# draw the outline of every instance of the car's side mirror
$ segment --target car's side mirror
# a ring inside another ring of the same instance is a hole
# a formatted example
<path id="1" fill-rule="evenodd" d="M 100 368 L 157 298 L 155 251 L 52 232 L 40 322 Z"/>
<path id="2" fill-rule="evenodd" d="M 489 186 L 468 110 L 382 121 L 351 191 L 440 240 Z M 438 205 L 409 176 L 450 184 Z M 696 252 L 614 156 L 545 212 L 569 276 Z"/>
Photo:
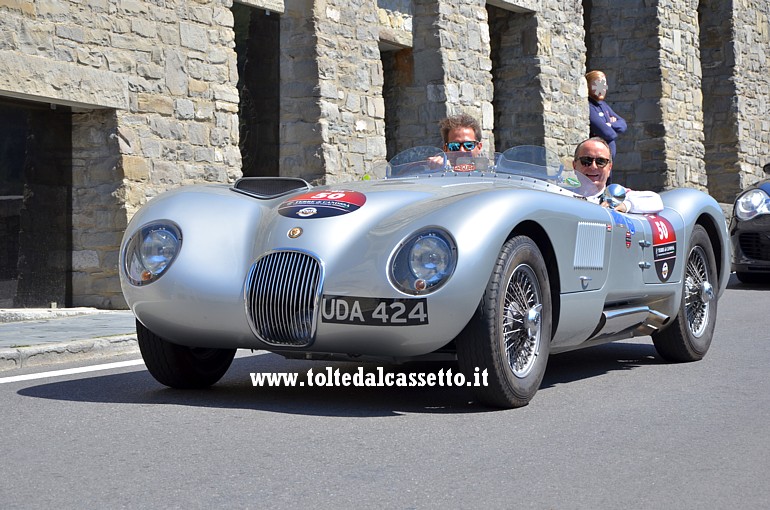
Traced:
<path id="1" fill-rule="evenodd" d="M 604 191 L 602 201 L 608 203 L 611 208 L 614 208 L 623 203 L 626 197 L 626 188 L 620 184 L 614 183 L 606 187 Z"/>

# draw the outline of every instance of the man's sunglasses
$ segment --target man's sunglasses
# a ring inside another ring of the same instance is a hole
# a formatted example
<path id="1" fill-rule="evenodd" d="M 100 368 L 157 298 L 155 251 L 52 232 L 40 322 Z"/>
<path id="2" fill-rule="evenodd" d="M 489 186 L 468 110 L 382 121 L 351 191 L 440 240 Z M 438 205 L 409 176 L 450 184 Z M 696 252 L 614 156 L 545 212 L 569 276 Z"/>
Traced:
<path id="1" fill-rule="evenodd" d="M 461 150 L 461 147 L 467 151 L 471 151 L 476 148 L 476 147 L 479 142 L 475 141 L 465 141 L 461 142 L 458 141 L 454 142 L 447 142 L 446 146 L 447 146 L 448 151 L 452 152 Z"/>
<path id="2" fill-rule="evenodd" d="M 594 162 L 596 163 L 597 167 L 602 168 L 608 164 L 610 160 L 606 158 L 600 157 L 592 158 L 594 157 L 589 157 L 583 156 L 585 157 L 579 157 L 578 159 L 583 166 L 588 167 Z"/>

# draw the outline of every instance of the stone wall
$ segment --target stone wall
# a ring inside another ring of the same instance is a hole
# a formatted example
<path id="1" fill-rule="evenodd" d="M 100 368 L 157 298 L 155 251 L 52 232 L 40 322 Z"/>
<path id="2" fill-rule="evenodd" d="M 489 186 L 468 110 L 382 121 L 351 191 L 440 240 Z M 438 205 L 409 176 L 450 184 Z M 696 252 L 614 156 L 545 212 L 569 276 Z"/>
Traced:
<path id="1" fill-rule="evenodd" d="M 543 94 L 543 85 L 540 72 L 541 66 L 537 36 L 538 16 L 534 13 L 520 14 L 489 6 L 490 29 L 493 64 L 493 81 L 495 89 L 494 102 L 496 143 L 498 152 L 516 145 L 543 144 L 545 137 Z"/>
<path id="2" fill-rule="evenodd" d="M 553 1 L 541 5 L 536 12 L 516 12 L 489 7 L 493 54 L 495 130 L 498 139 L 497 150 L 503 150 L 514 145 L 531 144 L 544 145 L 561 156 L 566 165 L 570 165 L 575 145 L 585 136 L 588 119 L 585 101 L 587 90 L 583 78 L 585 63 L 584 33 L 581 23 L 569 23 L 569 20 L 582 19 L 582 5 L 576 1 L 561 2 Z"/>
<path id="3" fill-rule="evenodd" d="M 586 69 L 601 68 L 609 77 L 608 103 L 629 122 L 628 132 L 619 138 L 614 179 L 635 188 L 706 187 L 718 200 L 729 201 L 740 188 L 758 179 L 770 153 L 770 94 L 766 60 L 770 54 L 770 4 L 764 0 L 540 0 L 322 0 L 241 0 L 244 5 L 267 10 L 258 16 L 279 16 L 277 42 L 269 49 L 281 68 L 270 74 L 280 92 L 279 106 L 272 114 L 279 142 L 266 171 L 330 184 L 376 174 L 387 157 L 414 145 L 440 145 L 437 123 L 442 117 L 463 111 L 480 118 L 487 149 L 499 150 L 521 143 L 543 143 L 569 163 L 576 143 L 588 135 Z M 72 126 L 72 305 L 123 306 L 117 278 L 117 245 L 128 220 L 143 203 L 167 189 L 194 182 L 230 182 L 241 175 L 238 75 L 232 0 L 89 0 L 0 0 L 0 96 L 70 107 Z"/>
<path id="4" fill-rule="evenodd" d="M 330 183 L 344 181 L 373 172 L 375 164 L 386 157 L 382 66 L 378 46 L 379 37 L 378 12 L 375 3 L 368 0 L 329 0 L 316 3 L 313 10 L 317 34 L 317 59 L 320 109 L 321 151 L 325 181 Z"/>
<path id="5" fill-rule="evenodd" d="M 613 180 L 637 189 L 651 188 L 662 189 L 666 184 L 667 167 L 665 161 L 666 129 L 660 102 L 663 88 L 662 73 L 659 63 L 660 48 L 658 12 L 653 2 L 593 0 L 587 10 L 588 26 L 590 33 L 588 40 L 586 70 L 599 69 L 607 75 L 608 83 L 607 103 L 628 122 L 628 130 L 617 139 L 617 154 L 613 169 Z"/>
<path id="6" fill-rule="evenodd" d="M 410 21 L 403 24 L 412 26 L 412 47 L 395 51 L 391 49 L 381 52 L 384 71 L 383 95 L 385 102 L 387 152 L 388 158 L 407 148 L 420 145 L 441 146 L 441 139 L 438 129 L 438 121 L 447 115 L 447 104 L 444 92 L 444 82 L 440 44 L 434 24 L 438 15 L 438 4 L 431 2 L 415 2 L 411 9 L 412 16 Z"/>
<path id="7" fill-rule="evenodd" d="M 120 288 L 115 286 L 118 276 L 119 245 L 128 220 L 126 206 L 146 201 L 142 188 L 124 185 L 123 176 L 129 181 L 141 178 L 132 162 L 146 162 L 134 156 L 121 156 L 118 149 L 117 118 L 113 110 L 101 109 L 72 114 L 72 268 L 72 296 L 77 305 L 104 308 L 124 308 L 125 304 Z M 145 163 L 142 168 L 150 167 Z"/>
<path id="8" fill-rule="evenodd" d="M 462 112 L 468 113 L 478 119 L 482 127 L 484 143 L 491 152 L 494 147 L 494 118 L 492 104 L 493 95 L 491 54 L 488 15 L 483 1 L 463 2 L 438 1 L 434 2 L 416 2 L 408 9 L 412 17 L 406 21 L 397 15 L 382 16 L 388 23 L 398 22 L 412 27 L 412 48 L 383 52 L 388 150 L 389 157 L 406 148 L 417 145 L 440 146 L 442 142 L 438 127 L 439 121 L 444 117 Z"/>
<path id="9" fill-rule="evenodd" d="M 444 103 L 447 116 L 463 112 L 470 114 L 478 119 L 482 128 L 482 140 L 487 143 L 488 148 L 494 147 L 494 119 L 492 103 L 494 93 L 491 70 L 490 40 L 487 11 L 483 0 L 468 0 L 461 2 L 450 0 L 438 0 L 438 14 L 436 25 L 442 69 L 443 81 L 435 83 L 429 91 L 429 100 L 439 103 Z"/>
<path id="10" fill-rule="evenodd" d="M 660 0 L 657 10 L 659 23 L 658 36 L 660 43 L 659 61 L 661 70 L 662 88 L 661 104 L 663 125 L 666 132 L 664 162 L 666 173 L 665 187 L 692 187 L 706 191 L 707 182 L 704 161 L 704 144 L 699 32 L 697 17 L 698 0 Z"/>
<path id="11" fill-rule="evenodd" d="M 233 48 L 231 0 L 172 0 L 160 3 L 137 0 L 112 1 L 6 0 L 0 6 L 0 95 L 73 106 L 73 233 L 73 271 L 72 304 L 111 307 L 123 305 L 116 273 L 118 244 L 128 219 L 146 200 L 164 190 L 186 183 L 205 181 L 228 182 L 240 175 L 236 57 Z"/>
<path id="12" fill-rule="evenodd" d="M 736 83 L 732 78 L 735 70 L 735 47 L 732 35 L 733 28 L 732 7 L 731 3 L 720 0 L 703 0 L 700 5 L 698 11 L 701 32 L 700 39 L 700 57 L 701 61 L 703 97 L 705 164 L 709 190 L 719 201 L 730 202 L 740 185 L 740 169 L 738 163 L 739 152 L 737 111 L 735 107 Z"/>
<path id="13" fill-rule="evenodd" d="M 770 3 L 765 0 L 734 0 L 733 5 L 733 29 L 735 61 L 735 110 L 737 119 L 739 179 L 735 186 L 721 194 L 725 200 L 732 200 L 738 192 L 746 186 L 766 176 L 761 169 L 765 164 L 770 163 L 770 73 L 768 69 L 770 65 Z"/>
<path id="14" fill-rule="evenodd" d="M 713 0 L 662 0 L 653 2 L 594 0 L 587 2 L 588 24 L 587 68 L 605 70 L 609 83 L 608 103 L 629 123 L 629 130 L 618 138 L 618 153 L 614 170 L 616 180 L 636 188 L 664 189 L 685 186 L 706 190 L 720 201 L 731 202 L 741 189 L 760 178 L 770 142 L 767 127 L 769 82 L 765 63 L 770 51 L 768 32 L 769 3 L 759 0 L 725 2 Z"/>
<path id="15" fill-rule="evenodd" d="M 413 4 L 412 0 L 377 0 L 378 14 L 379 36 L 381 43 L 385 43 L 386 47 L 396 48 L 413 47 Z"/>

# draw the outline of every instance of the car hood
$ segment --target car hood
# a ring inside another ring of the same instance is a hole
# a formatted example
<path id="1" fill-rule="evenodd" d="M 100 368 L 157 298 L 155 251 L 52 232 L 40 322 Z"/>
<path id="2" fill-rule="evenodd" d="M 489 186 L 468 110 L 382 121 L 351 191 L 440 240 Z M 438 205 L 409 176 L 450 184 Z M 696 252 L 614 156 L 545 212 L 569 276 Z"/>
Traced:
<path id="1" fill-rule="evenodd" d="M 488 192 L 522 190 L 550 192 L 574 197 L 572 192 L 558 186 L 536 179 L 517 176 L 503 176 L 454 173 L 446 175 L 429 177 L 425 176 L 410 178 L 373 181 L 355 181 L 342 184 L 321 186 L 285 197 L 281 200 L 276 209 L 282 216 L 308 219 L 342 215 L 350 212 L 377 209 L 379 218 L 386 218 L 384 229 L 389 224 L 415 218 Z"/>

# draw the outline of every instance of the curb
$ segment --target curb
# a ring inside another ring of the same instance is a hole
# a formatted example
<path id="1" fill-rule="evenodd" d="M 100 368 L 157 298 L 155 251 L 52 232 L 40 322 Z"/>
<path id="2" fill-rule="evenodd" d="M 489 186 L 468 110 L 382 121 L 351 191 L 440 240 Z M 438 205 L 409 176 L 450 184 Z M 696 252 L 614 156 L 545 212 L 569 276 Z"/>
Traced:
<path id="1" fill-rule="evenodd" d="M 0 372 L 42 365 L 92 359 L 98 357 L 115 356 L 129 354 L 139 354 L 139 350 L 136 335 L 120 335 L 67 342 L 45 344 L 33 346 L 6 348 L 0 350 Z"/>
<path id="2" fill-rule="evenodd" d="M 87 307 L 80 307 L 78 308 L 47 308 L 15 309 L 0 309 L 0 323 L 6 323 L 36 320 L 44 320 L 87 315 L 91 315 L 99 313 L 109 313 L 114 310 L 103 310 Z"/>

